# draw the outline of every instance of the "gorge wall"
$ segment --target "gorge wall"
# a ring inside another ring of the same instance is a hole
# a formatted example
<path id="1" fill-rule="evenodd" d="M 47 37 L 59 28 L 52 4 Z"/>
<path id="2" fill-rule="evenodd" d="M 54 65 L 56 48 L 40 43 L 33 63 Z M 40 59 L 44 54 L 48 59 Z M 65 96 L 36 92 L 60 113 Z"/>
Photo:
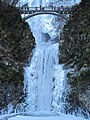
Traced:
<path id="1" fill-rule="evenodd" d="M 6 4 L 13 5 L 13 6 L 16 5 L 19 0 L 1 0 L 2 2 Z"/>
<path id="2" fill-rule="evenodd" d="M 23 79 L 24 81 L 23 72 L 23 67 L 27 61 L 28 58 L 31 52 L 34 47 L 35 43 L 34 41 L 34 37 L 33 37 L 29 27 L 28 24 L 23 21 L 18 10 L 15 8 L 8 5 L 2 4 L 2 2 L 0 2 L 0 109 L 4 108 L 10 103 L 12 103 L 13 106 L 15 106 L 22 101 L 23 101 Z"/>
<path id="3" fill-rule="evenodd" d="M 79 111 L 79 108 L 81 108 L 83 112 L 83 114 L 85 114 L 87 113 L 85 109 L 90 113 L 90 1 L 88 0 L 82 0 L 82 1 L 80 4 L 80 5 L 73 6 L 73 11 L 69 21 L 68 22 L 64 27 L 63 31 L 61 35 L 60 46 L 60 62 L 65 64 L 65 66 L 68 72 L 67 75 L 67 79 L 68 87 L 66 100 L 69 104 L 69 106 L 66 106 L 67 111 L 71 113 L 73 113 L 75 110 L 77 115 Z"/>

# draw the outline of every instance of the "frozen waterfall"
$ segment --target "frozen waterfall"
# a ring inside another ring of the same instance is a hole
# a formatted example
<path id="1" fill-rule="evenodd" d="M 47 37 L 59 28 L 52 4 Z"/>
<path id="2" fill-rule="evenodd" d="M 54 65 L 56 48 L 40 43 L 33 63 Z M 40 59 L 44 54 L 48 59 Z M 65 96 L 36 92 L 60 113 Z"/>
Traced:
<path id="1" fill-rule="evenodd" d="M 27 95 L 26 100 L 27 106 L 27 110 L 34 111 L 52 111 L 56 112 L 61 111 L 63 107 L 62 108 L 63 104 L 62 95 L 64 91 L 64 82 L 65 76 L 62 65 L 59 65 L 59 58 L 58 54 L 59 50 L 59 43 L 57 42 L 59 38 L 58 37 L 59 31 L 57 31 L 57 26 L 61 25 L 57 21 L 55 24 L 55 16 L 49 15 L 40 15 L 42 16 L 37 16 L 32 18 L 26 21 L 28 22 L 30 26 L 36 41 L 36 47 L 33 53 L 33 55 L 30 63 L 24 68 L 25 70 L 25 88 Z M 33 6 L 41 6 L 39 5 L 45 6 L 45 4 L 49 1 L 38 0 L 36 1 L 34 0 L 30 2 L 28 0 L 28 5 Z M 65 25 L 64 24 L 62 21 L 61 26 Z M 25 1 L 24 2 L 25 4 Z"/>
<path id="2" fill-rule="evenodd" d="M 65 23 L 65 20 L 61 18 L 62 19 L 58 19 L 62 21 L 57 21 L 58 18 L 52 15 L 40 15 L 31 18 L 27 20 L 28 23 L 35 38 L 36 43 L 36 47 L 35 48 L 32 52 L 32 58 L 28 59 L 28 63 L 24 68 L 24 91 L 26 96 L 25 97 L 25 106 L 21 104 L 19 107 L 15 108 L 15 113 L 13 113 L 13 109 L 14 109 L 12 104 L 10 103 L 7 108 L 8 108 L 8 113 L 12 113 L 11 115 L 4 116 L 0 116 L 0 119 L 4 120 L 7 119 L 11 120 L 15 120 L 19 119 L 24 120 L 29 119 L 36 120 L 58 120 L 62 119 L 67 120 L 84 120 L 83 118 L 79 118 L 69 115 L 67 115 L 63 114 L 64 110 L 66 86 L 66 72 L 63 68 L 63 67 L 64 66 L 59 64 L 59 35 Z M 56 2 L 59 0 L 19 0 L 18 4 L 16 5 L 22 5 L 21 6 L 27 3 L 28 3 L 28 6 L 40 6 L 40 5 L 44 6 L 50 3 L 51 2 L 55 3 L 56 5 L 60 4 L 65 6 L 74 4 L 74 0 L 60 0 L 59 4 Z M 76 0 L 77 3 L 81 2 L 79 1 L 81 0 Z M 6 112 L 7 114 L 7 111 L 3 111 Z"/>
<path id="3" fill-rule="evenodd" d="M 28 90 L 27 101 L 29 104 L 29 108 L 30 110 L 43 111 L 50 111 L 51 109 L 52 100 L 53 90 L 52 92 L 53 86 L 54 68 L 55 64 L 58 64 L 58 55 L 57 57 L 58 49 L 58 44 L 53 44 L 50 42 L 48 43 L 42 43 L 41 46 L 38 47 L 38 45 L 36 48 L 30 64 L 30 66 L 26 67 L 25 70 L 25 76 L 26 76 L 25 78 L 28 83 Z"/>

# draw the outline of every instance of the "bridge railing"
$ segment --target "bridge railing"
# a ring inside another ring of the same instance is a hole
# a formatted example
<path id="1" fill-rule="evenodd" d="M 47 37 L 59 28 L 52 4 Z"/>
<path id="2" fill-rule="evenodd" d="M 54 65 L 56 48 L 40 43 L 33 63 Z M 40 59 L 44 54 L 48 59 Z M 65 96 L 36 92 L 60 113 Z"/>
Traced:
<path id="1" fill-rule="evenodd" d="M 17 8 L 21 11 L 71 11 L 73 9 L 70 7 L 19 7 Z"/>

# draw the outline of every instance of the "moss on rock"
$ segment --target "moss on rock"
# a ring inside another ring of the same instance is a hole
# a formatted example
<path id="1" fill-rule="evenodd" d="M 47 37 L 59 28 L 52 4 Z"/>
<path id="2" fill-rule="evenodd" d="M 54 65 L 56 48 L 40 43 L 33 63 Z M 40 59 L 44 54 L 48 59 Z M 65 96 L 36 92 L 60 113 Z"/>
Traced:
<path id="1" fill-rule="evenodd" d="M 24 72 L 23 69 L 24 64 L 26 63 L 28 58 L 34 47 L 35 43 L 34 38 L 27 23 L 24 21 L 22 19 L 18 10 L 15 8 L 11 6 L 0 3 L 0 109 L 4 108 L 10 103 L 12 103 L 15 107 L 20 101 L 21 103 L 21 99 L 23 99 L 23 82 L 24 78 L 23 73 Z"/>
<path id="2" fill-rule="evenodd" d="M 70 112 L 76 110 L 78 113 L 77 107 L 78 109 L 81 108 L 83 112 L 83 110 L 88 110 L 86 111 L 90 112 L 90 99 L 89 101 L 90 95 L 90 1 L 86 0 L 82 0 L 82 1 L 80 4 L 80 5 L 73 6 L 72 11 L 72 15 L 71 13 L 70 19 L 66 25 L 64 27 L 63 32 L 61 38 L 62 44 L 60 44 L 60 63 L 64 63 L 66 67 L 70 69 L 67 75 L 67 79 L 68 87 L 69 88 L 67 92 L 67 100 L 70 104 L 71 105 L 67 107 L 68 110 L 71 109 Z M 73 73 L 71 68 L 75 69 L 74 70 Z M 75 100 L 74 98 L 75 96 Z M 86 112 L 85 114 L 87 114 Z"/>

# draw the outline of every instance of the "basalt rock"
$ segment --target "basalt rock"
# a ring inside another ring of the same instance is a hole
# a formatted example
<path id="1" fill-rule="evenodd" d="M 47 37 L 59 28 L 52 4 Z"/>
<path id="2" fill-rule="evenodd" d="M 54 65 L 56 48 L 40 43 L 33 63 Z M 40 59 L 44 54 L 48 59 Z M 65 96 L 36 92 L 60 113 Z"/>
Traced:
<path id="1" fill-rule="evenodd" d="M 83 114 L 83 115 L 87 115 L 87 113 L 90 113 L 90 1 L 86 0 L 87 1 L 83 0 L 82 1 L 80 4 L 80 5 L 73 6 L 72 10 L 72 14 L 70 15 L 70 19 L 66 25 L 64 27 L 62 35 L 61 33 L 60 48 L 60 63 L 64 63 L 66 68 L 67 68 L 67 72 L 69 69 L 69 71 L 67 74 L 68 92 L 67 90 L 66 103 L 67 101 L 69 106 L 66 106 L 67 113 L 68 112 L 70 113 L 77 112 L 75 113 L 77 116 L 81 109 Z M 73 72 L 72 70 L 73 68 Z"/>
<path id="2" fill-rule="evenodd" d="M 23 68 L 25 63 L 26 63 L 29 56 L 33 49 L 35 44 L 33 35 L 32 34 L 27 23 L 24 21 L 22 19 L 19 12 L 16 8 L 12 7 L 11 6 L 0 3 L 0 109 L 5 108 L 8 104 L 12 103 L 12 104 L 14 107 L 19 103 L 22 101 L 23 97 L 23 83 L 24 77 L 23 72 L 24 72 Z"/>
<path id="3" fill-rule="evenodd" d="M 19 0 L 0 0 L 5 4 L 6 4 L 14 6 L 18 3 L 16 2 L 19 2 Z"/>

